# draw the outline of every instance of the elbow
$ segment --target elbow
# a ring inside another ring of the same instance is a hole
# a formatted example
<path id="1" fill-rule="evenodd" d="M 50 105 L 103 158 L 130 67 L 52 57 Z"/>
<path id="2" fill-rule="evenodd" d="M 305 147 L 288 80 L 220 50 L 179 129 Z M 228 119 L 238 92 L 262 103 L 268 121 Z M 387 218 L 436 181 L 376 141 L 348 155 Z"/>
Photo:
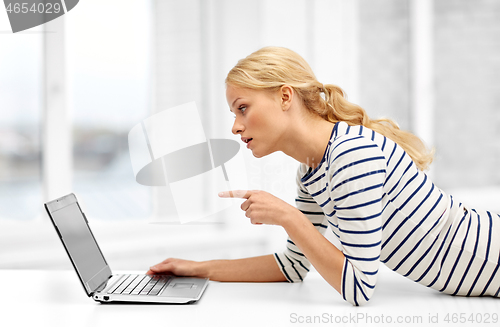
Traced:
<path id="1" fill-rule="evenodd" d="M 274 254 L 275 258 L 278 265 L 278 267 L 288 282 L 294 283 L 303 281 L 309 271 L 307 262 L 304 264 L 297 260 L 293 260 L 284 253 L 282 259 L 278 254 Z"/>
<path id="2" fill-rule="evenodd" d="M 374 287 L 369 287 L 365 285 L 362 288 L 357 282 L 352 292 L 345 292 L 342 294 L 344 299 L 345 300 L 350 303 L 354 306 L 363 306 L 367 304 L 370 300 L 374 292 Z"/>
<path id="3" fill-rule="evenodd" d="M 370 298 L 371 297 L 365 297 L 361 295 L 361 297 L 357 296 L 353 296 L 352 298 L 345 298 L 344 296 L 344 300 L 345 300 L 354 306 L 363 306 L 365 305 L 369 302 Z"/>
<path id="4" fill-rule="evenodd" d="M 341 293 L 344 300 L 350 303 L 355 306 L 361 306 L 367 304 L 371 298 L 375 290 L 376 282 L 376 274 L 367 275 L 358 270 L 358 274 L 354 273 L 354 269 L 346 269 L 348 265 L 346 259 L 346 265 L 344 269 L 342 278 L 341 283 Z"/>
<path id="5" fill-rule="evenodd" d="M 303 281 L 307 275 L 307 272 L 300 272 L 302 273 L 297 272 L 293 273 L 289 272 L 290 273 L 284 274 L 284 275 L 287 281 L 291 283 L 299 283 Z"/>
<path id="6" fill-rule="evenodd" d="M 349 300 L 348 302 L 352 304 L 354 306 L 363 306 L 367 304 L 368 303 L 370 299 L 369 298 L 367 299 L 360 300 L 360 299 Z"/>

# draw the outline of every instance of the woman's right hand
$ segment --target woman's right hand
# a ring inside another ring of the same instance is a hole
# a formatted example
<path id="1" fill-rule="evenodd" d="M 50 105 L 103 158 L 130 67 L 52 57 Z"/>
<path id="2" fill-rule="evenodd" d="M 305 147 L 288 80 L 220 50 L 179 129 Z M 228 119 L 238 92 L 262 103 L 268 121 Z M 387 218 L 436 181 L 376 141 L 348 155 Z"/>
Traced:
<path id="1" fill-rule="evenodd" d="M 202 263 L 194 261 L 173 258 L 169 258 L 153 266 L 148 270 L 146 274 L 150 275 L 161 274 L 173 275 L 177 276 L 196 277 L 206 277 L 202 275 Z"/>
<path id="2" fill-rule="evenodd" d="M 287 280 L 284 275 L 280 270 L 273 254 L 261 256 L 239 259 L 199 261 L 201 262 L 171 258 L 167 259 L 162 262 L 151 267 L 147 272 L 148 275 L 161 274 L 190 277 L 209 278 L 214 281 L 229 282 L 282 282 Z"/>

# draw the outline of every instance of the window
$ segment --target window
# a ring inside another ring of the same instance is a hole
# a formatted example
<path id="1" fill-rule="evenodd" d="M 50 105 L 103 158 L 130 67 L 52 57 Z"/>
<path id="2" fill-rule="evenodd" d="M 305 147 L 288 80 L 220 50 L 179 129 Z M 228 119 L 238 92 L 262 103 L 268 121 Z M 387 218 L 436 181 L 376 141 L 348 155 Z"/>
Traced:
<path id="1" fill-rule="evenodd" d="M 5 10 L 0 10 L 0 83 L 0 106 L 1 110 L 0 127 L 0 217 L 9 219 L 24 220 L 30 220 L 40 215 L 42 198 L 41 169 L 41 145 L 40 141 L 41 111 L 42 100 L 41 96 L 42 88 L 41 81 L 42 27 L 37 27 L 25 32 L 13 34 Z"/>
<path id="2" fill-rule="evenodd" d="M 145 219 L 150 214 L 151 206 L 150 188 L 137 184 L 132 170 L 128 149 L 128 132 L 135 125 L 150 115 L 149 70 L 150 61 L 149 2 L 136 0 L 126 5 L 117 0 L 81 3 L 66 21 L 69 95 L 69 102 L 73 117 L 73 186 L 76 194 L 86 199 L 85 205 L 88 216 L 103 220 L 124 219 Z M 92 22 L 87 21 L 92 16 Z"/>

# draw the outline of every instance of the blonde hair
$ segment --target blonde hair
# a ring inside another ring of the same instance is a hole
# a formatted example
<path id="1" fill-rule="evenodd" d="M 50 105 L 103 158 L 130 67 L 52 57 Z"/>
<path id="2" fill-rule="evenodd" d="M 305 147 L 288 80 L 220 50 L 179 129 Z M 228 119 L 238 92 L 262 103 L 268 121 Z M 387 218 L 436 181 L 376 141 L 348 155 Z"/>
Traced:
<path id="1" fill-rule="evenodd" d="M 318 81 L 309 65 L 300 55 L 289 49 L 280 47 L 265 47 L 240 60 L 229 72 L 226 79 L 226 84 L 244 88 L 277 91 L 284 85 L 289 85 L 296 91 L 306 108 L 324 119 L 333 123 L 343 121 L 352 126 L 357 125 L 362 125 L 379 133 L 394 141 L 405 150 L 420 170 L 426 170 L 433 159 L 434 150 L 429 151 L 418 137 L 409 132 L 401 130 L 395 122 L 387 118 L 375 119 L 370 119 L 364 109 L 359 106 L 348 101 L 345 93 L 340 87 L 330 84 L 324 85 Z"/>

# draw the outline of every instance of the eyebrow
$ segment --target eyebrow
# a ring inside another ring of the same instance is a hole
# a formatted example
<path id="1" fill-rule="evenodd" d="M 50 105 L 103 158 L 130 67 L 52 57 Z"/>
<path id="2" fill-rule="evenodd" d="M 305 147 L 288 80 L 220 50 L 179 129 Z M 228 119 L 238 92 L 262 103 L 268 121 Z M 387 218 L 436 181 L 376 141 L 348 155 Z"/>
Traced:
<path id="1" fill-rule="evenodd" d="M 239 96 L 238 98 L 234 100 L 230 108 L 230 112 L 232 112 L 231 108 L 233 107 L 236 102 L 237 101 L 241 99 Z"/>

